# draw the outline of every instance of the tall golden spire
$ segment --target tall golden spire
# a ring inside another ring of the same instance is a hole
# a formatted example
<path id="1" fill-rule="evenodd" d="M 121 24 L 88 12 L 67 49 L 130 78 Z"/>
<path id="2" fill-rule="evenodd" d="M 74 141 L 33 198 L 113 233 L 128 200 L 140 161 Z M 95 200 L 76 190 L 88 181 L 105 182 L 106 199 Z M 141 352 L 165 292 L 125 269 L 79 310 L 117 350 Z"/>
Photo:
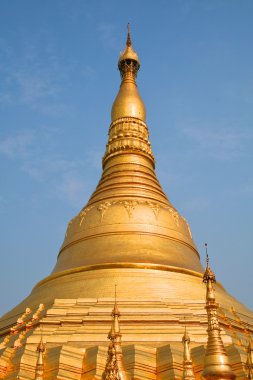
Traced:
<path id="1" fill-rule="evenodd" d="M 40 342 L 38 345 L 37 349 L 38 355 L 35 371 L 35 380 L 43 380 L 44 378 L 44 359 L 43 355 L 45 350 L 45 344 L 43 343 L 42 336 Z"/>
<path id="2" fill-rule="evenodd" d="M 209 258 L 207 252 L 207 244 L 205 244 L 206 248 L 206 269 L 203 277 L 203 281 L 206 285 L 206 306 L 208 322 L 208 338 L 204 364 L 204 369 L 202 375 L 205 379 L 209 380 L 213 379 L 217 380 L 234 379 L 235 377 L 230 364 L 220 333 L 220 328 L 217 313 L 218 306 L 215 300 L 215 293 L 213 284 L 216 282 L 216 278 L 209 265 Z"/>
<path id="3" fill-rule="evenodd" d="M 250 337 L 247 349 L 247 359 L 245 367 L 246 368 L 248 372 L 247 377 L 247 379 L 252 380 L 253 378 L 253 349 L 251 339 Z"/>
<path id="4" fill-rule="evenodd" d="M 108 350 L 107 360 L 106 364 L 105 369 L 102 375 L 102 380 L 127 380 L 131 379 L 125 369 L 121 344 L 121 336 L 119 323 L 119 319 L 120 313 L 117 305 L 116 294 L 116 284 L 115 287 L 115 301 L 114 306 L 112 312 L 112 322 L 111 329 L 108 335 L 108 339 L 110 340 Z"/>
<path id="5" fill-rule="evenodd" d="M 183 336 L 182 338 L 182 342 L 184 346 L 184 351 L 183 370 L 183 380 L 195 380 L 195 377 L 193 369 L 192 360 L 191 358 L 189 346 L 190 342 L 190 338 L 186 330 L 186 326 L 185 329 L 185 331 Z"/>

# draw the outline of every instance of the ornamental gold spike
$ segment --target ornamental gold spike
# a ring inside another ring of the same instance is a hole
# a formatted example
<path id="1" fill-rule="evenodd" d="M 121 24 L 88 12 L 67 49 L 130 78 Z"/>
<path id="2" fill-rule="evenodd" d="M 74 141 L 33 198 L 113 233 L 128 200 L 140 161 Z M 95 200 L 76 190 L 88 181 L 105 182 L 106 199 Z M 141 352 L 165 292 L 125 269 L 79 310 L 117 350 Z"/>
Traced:
<path id="1" fill-rule="evenodd" d="M 202 377 L 209 380 L 217 380 L 234 379 L 235 377 L 233 372 L 222 340 L 220 334 L 220 328 L 217 313 L 218 306 L 215 300 L 215 296 L 214 283 L 216 282 L 216 278 L 209 265 L 209 258 L 207 252 L 206 252 L 206 269 L 203 277 L 203 281 L 206 285 L 206 306 L 208 322 L 208 338 L 205 356 L 204 369 L 202 373 Z M 207 243 L 206 245 L 206 251 L 207 251 Z"/>
<path id="2" fill-rule="evenodd" d="M 189 348 L 190 342 L 190 338 L 186 330 L 186 326 L 185 329 L 185 331 L 182 340 L 182 342 L 184 346 L 184 352 L 183 371 L 183 380 L 195 380 L 195 376 L 193 370 L 192 361 L 190 351 L 190 346 Z"/>
<path id="3" fill-rule="evenodd" d="M 35 371 L 35 380 L 43 380 L 44 378 L 44 356 L 43 356 L 45 349 L 45 345 L 43 342 L 42 336 L 40 342 L 38 345 L 37 349 L 38 355 Z"/>
<path id="4" fill-rule="evenodd" d="M 184 334 L 182 338 L 182 342 L 184 347 L 184 351 L 183 370 L 183 380 L 195 380 L 195 377 L 193 369 L 192 360 L 191 358 L 189 346 L 190 342 L 190 338 L 185 327 L 185 330 Z"/>
<path id="5" fill-rule="evenodd" d="M 246 368 L 248 372 L 247 375 L 247 379 L 252 380 L 253 378 L 253 349 L 251 339 L 250 337 L 247 349 L 247 359 L 245 367 Z"/>
<path id="6" fill-rule="evenodd" d="M 128 31 L 126 44 L 127 46 L 131 46 L 132 44 L 130 34 L 130 24 L 128 21 L 127 27 Z"/>
<path id="7" fill-rule="evenodd" d="M 124 363 L 122 350 L 121 343 L 121 336 L 119 323 L 119 319 L 120 313 L 117 305 L 116 294 L 116 284 L 115 287 L 115 301 L 114 306 L 112 312 L 112 324 L 111 329 L 108 335 L 108 338 L 110 341 L 108 349 L 107 359 L 105 369 L 102 375 L 102 380 L 130 380 L 130 375 L 126 372 Z"/>

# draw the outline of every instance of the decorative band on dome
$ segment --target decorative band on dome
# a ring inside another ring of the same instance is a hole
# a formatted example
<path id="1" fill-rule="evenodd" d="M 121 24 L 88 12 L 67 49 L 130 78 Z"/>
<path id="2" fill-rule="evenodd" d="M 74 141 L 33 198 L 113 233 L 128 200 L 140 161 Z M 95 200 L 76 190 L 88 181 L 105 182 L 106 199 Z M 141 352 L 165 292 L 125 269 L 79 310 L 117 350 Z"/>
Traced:
<path id="1" fill-rule="evenodd" d="M 105 154 L 103 158 L 103 166 L 108 159 L 116 154 L 130 152 L 134 151 L 143 155 L 147 156 L 152 161 L 153 165 L 155 160 L 149 139 L 149 135 L 147 126 L 144 122 L 136 118 L 128 117 L 124 117 L 114 121 L 110 126 L 108 142 L 106 146 L 106 150 Z"/>

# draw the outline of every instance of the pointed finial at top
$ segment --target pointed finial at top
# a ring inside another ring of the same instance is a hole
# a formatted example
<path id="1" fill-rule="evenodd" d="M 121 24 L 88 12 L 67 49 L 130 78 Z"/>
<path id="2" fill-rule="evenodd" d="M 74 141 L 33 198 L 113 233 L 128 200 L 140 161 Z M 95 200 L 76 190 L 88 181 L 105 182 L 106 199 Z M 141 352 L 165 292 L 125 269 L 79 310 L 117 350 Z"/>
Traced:
<path id="1" fill-rule="evenodd" d="M 41 337 L 40 341 L 37 347 L 37 352 L 42 352 L 42 354 L 45 350 L 45 344 L 44 344 L 42 336 Z"/>
<path id="2" fill-rule="evenodd" d="M 136 79 L 138 71 L 140 67 L 140 62 L 137 53 L 134 51 L 130 35 L 130 26 L 129 22 L 127 26 L 128 30 L 126 44 L 124 51 L 120 55 L 118 62 L 118 67 L 122 80 L 119 92 L 113 104 L 111 112 L 111 121 L 113 122 L 119 119 L 126 117 L 133 117 L 141 120 L 145 122 L 146 118 L 146 111 L 145 106 L 139 94 L 136 83 Z M 104 158 L 103 163 L 105 166 L 105 160 L 114 153 L 108 153 L 110 152 L 114 152 L 114 148 L 112 149 L 110 148 L 111 144 L 109 144 L 106 154 Z M 118 151 L 120 152 L 123 148 Z"/>
<path id="3" fill-rule="evenodd" d="M 130 34 L 130 24 L 128 21 L 127 28 L 128 29 L 127 38 L 126 45 L 129 46 L 133 45 L 132 44 Z"/>
<path id="4" fill-rule="evenodd" d="M 115 298 L 114 307 L 112 312 L 112 316 L 120 316 L 120 314 L 117 304 L 117 284 L 115 284 Z"/>
<path id="5" fill-rule="evenodd" d="M 182 338 L 182 342 L 184 346 L 184 351 L 183 370 L 183 380 L 195 380 L 195 376 L 194 374 L 191 356 L 190 351 L 190 346 L 189 348 L 190 342 L 190 338 L 187 332 L 186 325 L 185 326 L 185 330 L 184 334 Z"/>
<path id="6" fill-rule="evenodd" d="M 209 262 L 208 249 L 208 245 L 209 244 L 205 243 L 206 258 L 206 260 L 207 268 L 209 266 Z"/>
<path id="7" fill-rule="evenodd" d="M 38 356 L 35 371 L 35 380 L 43 380 L 44 378 L 44 359 L 43 354 L 45 351 L 45 344 L 43 343 L 43 339 L 41 334 L 41 338 L 39 343 L 37 347 Z"/>
<path id="8" fill-rule="evenodd" d="M 111 317 L 112 315 L 112 322 L 111 329 L 109 333 L 108 337 L 110 340 L 114 340 L 117 337 L 121 336 L 120 331 L 119 321 L 120 313 L 117 305 L 117 301 L 116 296 L 117 296 L 116 289 L 117 285 L 115 283 L 115 299 L 114 306 L 112 310 Z"/>
<path id="9" fill-rule="evenodd" d="M 188 342 L 189 343 L 190 342 L 190 338 L 188 333 L 186 325 L 185 324 L 185 328 L 184 333 L 182 339 L 183 344 L 184 342 Z"/>
<path id="10" fill-rule="evenodd" d="M 188 336 L 186 324 L 186 319 L 184 315 L 184 332 L 182 340 L 183 341 L 188 339 Z"/>
<path id="11" fill-rule="evenodd" d="M 108 338 L 110 341 L 108 349 L 107 361 L 106 364 L 105 369 L 102 375 L 102 380 L 130 380 L 130 378 L 126 371 L 124 363 L 122 350 L 121 343 L 121 336 L 119 322 L 119 316 L 120 314 L 117 305 L 117 286 L 115 283 L 115 300 L 114 307 L 112 313 L 112 322 L 111 329 L 108 335 Z"/>
<path id="12" fill-rule="evenodd" d="M 132 46 L 132 43 L 130 35 L 130 23 L 128 23 L 127 26 L 127 37 L 125 50 L 121 53 L 119 58 L 118 65 L 122 78 L 125 76 L 123 75 L 130 71 L 134 76 L 135 79 L 140 66 L 140 62 L 137 54 L 134 50 Z"/>
<path id="13" fill-rule="evenodd" d="M 209 281 L 214 282 L 216 282 L 215 274 L 214 274 L 209 265 L 209 256 L 207 252 L 207 245 L 208 247 L 207 243 L 205 243 L 206 257 L 206 268 L 203 278 L 203 282 L 206 283 Z"/>

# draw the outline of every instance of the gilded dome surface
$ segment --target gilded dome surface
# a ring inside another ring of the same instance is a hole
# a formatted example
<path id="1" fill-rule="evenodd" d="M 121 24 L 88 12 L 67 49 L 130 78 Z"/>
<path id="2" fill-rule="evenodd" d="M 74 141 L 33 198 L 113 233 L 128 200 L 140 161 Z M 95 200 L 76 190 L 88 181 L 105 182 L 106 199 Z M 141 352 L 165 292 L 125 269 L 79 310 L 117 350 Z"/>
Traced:
<path id="1" fill-rule="evenodd" d="M 89 203 L 70 223 L 65 240 L 60 252 L 54 273 L 79 266 L 118 262 L 139 263 L 146 263 L 172 266 L 201 272 L 202 268 L 199 261 L 199 256 L 192 239 L 188 223 L 180 215 L 169 202 L 162 202 L 158 200 L 135 196 L 130 199 L 129 195 L 122 198 L 112 197 L 103 201 Z"/>

